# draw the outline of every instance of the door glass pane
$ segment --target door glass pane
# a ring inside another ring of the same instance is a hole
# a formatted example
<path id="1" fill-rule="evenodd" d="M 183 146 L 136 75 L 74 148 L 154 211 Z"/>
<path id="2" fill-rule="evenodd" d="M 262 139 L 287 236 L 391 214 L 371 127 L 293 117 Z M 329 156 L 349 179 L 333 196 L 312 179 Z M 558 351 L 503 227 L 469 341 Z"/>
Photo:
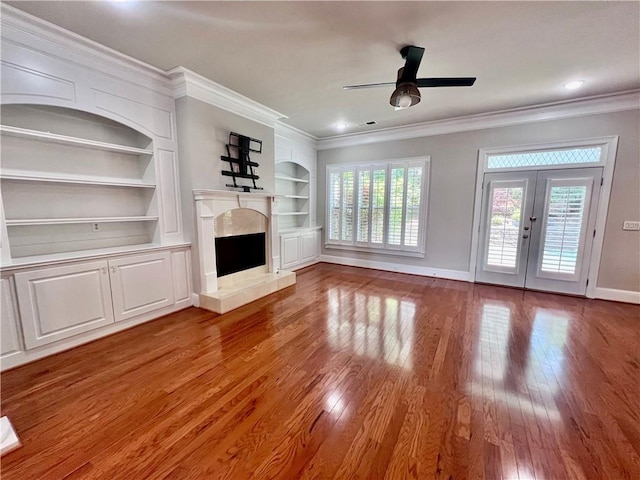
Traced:
<path id="1" fill-rule="evenodd" d="M 355 172 L 351 171 L 343 172 L 342 177 L 342 236 L 341 240 L 346 241 L 353 241 L 354 213 L 354 190 Z"/>
<path id="2" fill-rule="evenodd" d="M 412 167 L 408 169 L 407 180 L 406 216 L 405 225 L 405 229 L 404 246 L 418 246 L 419 221 L 419 217 L 421 197 L 422 167 Z"/>
<path id="3" fill-rule="evenodd" d="M 386 171 L 383 169 L 378 169 L 373 171 L 373 194 L 371 200 L 372 217 L 371 220 L 371 243 L 383 244 L 384 226 L 385 192 L 386 186 Z"/>
<path id="4" fill-rule="evenodd" d="M 547 207 L 542 260 L 540 269 L 544 272 L 571 274 L 575 273 L 578 258 L 587 191 L 587 186 L 551 186 Z"/>
<path id="5" fill-rule="evenodd" d="M 404 176 L 405 168 L 391 168 L 390 190 L 389 229 L 388 243 L 391 245 L 401 245 L 401 240 L 403 217 Z"/>
<path id="6" fill-rule="evenodd" d="M 329 240 L 339 240 L 340 238 L 339 230 L 340 224 L 340 207 L 341 203 L 340 196 L 340 192 L 341 174 L 338 172 L 330 172 L 329 195 Z"/>
<path id="7" fill-rule="evenodd" d="M 522 210 L 524 187 L 496 187 L 492 189 L 491 203 L 489 207 L 488 232 L 489 237 L 487 250 L 486 265 L 515 269 L 517 263 L 519 247 L 520 225 Z"/>
<path id="8" fill-rule="evenodd" d="M 371 174 L 370 170 L 359 171 L 358 188 L 358 225 L 357 240 L 360 242 L 368 242 L 369 238 L 369 223 L 370 201 L 370 184 Z"/>

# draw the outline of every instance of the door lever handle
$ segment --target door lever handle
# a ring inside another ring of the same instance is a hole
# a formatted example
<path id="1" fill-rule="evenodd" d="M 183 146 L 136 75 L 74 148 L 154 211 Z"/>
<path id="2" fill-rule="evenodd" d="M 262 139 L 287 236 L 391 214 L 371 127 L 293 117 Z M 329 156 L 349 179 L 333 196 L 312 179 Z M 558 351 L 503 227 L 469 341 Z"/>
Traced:
<path id="1" fill-rule="evenodd" d="M 527 231 L 531 228 L 529 226 L 525 226 L 524 229 L 526 231 Z"/>
<path id="2" fill-rule="evenodd" d="M 531 218 L 530 216 L 530 221 L 534 222 L 535 221 L 537 220 L 537 217 L 533 216 Z"/>
<path id="3" fill-rule="evenodd" d="M 526 234 L 521 238 L 526 239 L 530 237 L 528 236 L 530 235 Z"/>

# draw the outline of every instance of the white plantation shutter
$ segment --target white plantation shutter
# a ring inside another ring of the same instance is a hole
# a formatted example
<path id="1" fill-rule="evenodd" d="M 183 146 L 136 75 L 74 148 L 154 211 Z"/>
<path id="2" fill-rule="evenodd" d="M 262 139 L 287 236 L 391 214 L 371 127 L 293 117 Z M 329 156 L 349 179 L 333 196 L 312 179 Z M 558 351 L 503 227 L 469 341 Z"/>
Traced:
<path id="1" fill-rule="evenodd" d="M 549 179 L 547 187 L 547 197 L 541 245 L 541 261 L 539 267 L 539 276 L 549 278 L 571 280 L 579 276 L 579 265 L 578 260 L 581 256 L 585 238 L 588 213 L 585 209 L 586 203 L 591 196 L 592 181 L 591 177 L 581 179 Z"/>
<path id="2" fill-rule="evenodd" d="M 340 239 L 341 209 L 341 172 L 330 172 L 329 176 L 328 209 L 328 234 L 329 240 L 336 241 Z"/>
<path id="3" fill-rule="evenodd" d="M 407 184 L 406 205 L 405 209 L 406 215 L 404 225 L 404 245 L 409 246 L 417 247 L 419 239 L 420 215 L 420 208 L 422 197 L 422 167 L 414 166 L 407 169 Z"/>
<path id="4" fill-rule="evenodd" d="M 341 241 L 352 241 L 353 239 L 355 210 L 354 205 L 355 171 L 345 171 L 342 176 L 342 218 Z"/>
<path id="5" fill-rule="evenodd" d="M 358 236 L 357 241 L 367 243 L 369 240 L 370 229 L 371 197 L 371 169 L 365 169 L 363 170 L 359 170 L 358 183 Z"/>
<path id="6" fill-rule="evenodd" d="M 517 273 L 517 261 L 519 257 L 520 239 L 520 225 L 526 184 L 526 180 L 518 180 L 516 181 L 494 181 L 490 183 L 489 225 L 487 229 L 487 244 L 485 263 L 485 270 L 498 272 Z"/>
<path id="7" fill-rule="evenodd" d="M 386 169 L 374 168 L 372 176 L 372 191 L 371 214 L 371 244 L 380 245 L 384 244 L 385 203 L 386 191 Z"/>
<path id="8" fill-rule="evenodd" d="M 367 249 L 422 253 L 424 249 L 424 227 L 426 219 L 426 203 L 425 194 L 428 159 L 412 160 L 364 165 L 332 166 L 327 167 L 327 222 L 328 226 L 327 241 L 328 245 L 340 245 Z"/>

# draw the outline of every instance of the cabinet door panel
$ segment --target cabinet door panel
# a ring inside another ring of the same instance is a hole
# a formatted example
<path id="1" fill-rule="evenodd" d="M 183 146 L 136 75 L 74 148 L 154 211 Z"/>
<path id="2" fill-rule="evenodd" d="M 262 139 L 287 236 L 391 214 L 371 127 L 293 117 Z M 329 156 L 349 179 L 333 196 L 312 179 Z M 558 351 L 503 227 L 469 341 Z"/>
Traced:
<path id="1" fill-rule="evenodd" d="M 10 280 L 7 277 L 0 280 L 1 295 L 0 338 L 1 346 L 0 355 L 4 357 L 22 350 L 18 331 L 17 316 L 11 290 Z"/>
<path id="2" fill-rule="evenodd" d="M 26 348 L 33 348 L 113 323 L 113 312 L 111 306 L 109 280 L 106 261 L 98 261 L 20 273 L 15 274 L 16 289 L 19 302 Z"/>
<path id="3" fill-rule="evenodd" d="M 301 235 L 301 262 L 307 262 L 312 260 L 316 258 L 317 242 L 317 237 L 315 232 L 310 232 Z"/>
<path id="4" fill-rule="evenodd" d="M 173 305 L 174 301 L 170 253 L 165 251 L 160 253 L 123 258 L 109 261 L 114 311 L 116 322 L 168 306 Z"/>
<path id="5" fill-rule="evenodd" d="M 300 236 L 296 234 L 297 235 L 289 235 L 281 237 L 281 268 L 285 269 L 298 263 L 300 259 L 300 240 L 299 242 Z"/>

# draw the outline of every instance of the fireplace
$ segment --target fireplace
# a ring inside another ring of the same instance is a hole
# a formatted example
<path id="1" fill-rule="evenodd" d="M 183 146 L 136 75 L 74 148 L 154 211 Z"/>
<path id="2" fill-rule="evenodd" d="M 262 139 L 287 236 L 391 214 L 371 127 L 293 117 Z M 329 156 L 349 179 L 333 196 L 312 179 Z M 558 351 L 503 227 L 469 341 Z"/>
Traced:
<path id="1" fill-rule="evenodd" d="M 216 260 L 217 276 L 220 277 L 256 267 L 266 265 L 265 244 L 266 235 L 264 232 L 215 238 Z"/>
<path id="2" fill-rule="evenodd" d="M 223 313 L 291 285 L 295 284 L 295 273 L 279 271 L 279 249 L 277 223 L 277 198 L 272 194 L 206 190 L 194 190 L 194 198 L 196 206 L 197 248 L 198 261 L 196 266 L 199 271 L 199 298 L 200 306 L 219 313 Z"/>

